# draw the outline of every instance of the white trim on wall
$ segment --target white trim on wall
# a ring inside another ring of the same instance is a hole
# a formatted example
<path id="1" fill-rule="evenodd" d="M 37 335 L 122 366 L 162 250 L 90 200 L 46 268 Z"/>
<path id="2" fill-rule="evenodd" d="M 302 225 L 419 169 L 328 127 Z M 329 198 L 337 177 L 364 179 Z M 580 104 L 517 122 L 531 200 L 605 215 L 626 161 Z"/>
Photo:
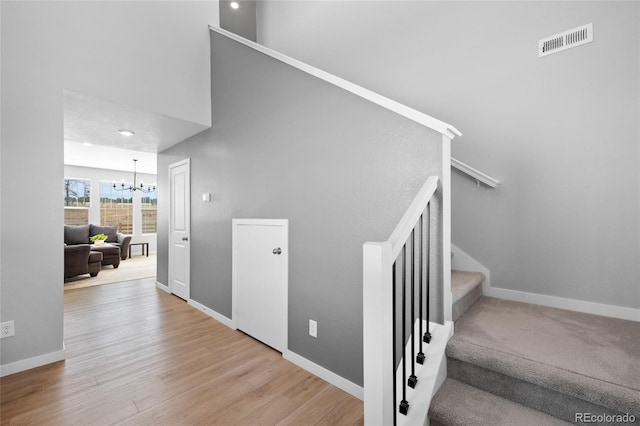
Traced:
<path id="1" fill-rule="evenodd" d="M 502 288 L 490 287 L 484 295 L 486 296 L 500 298 L 514 301 L 539 305 L 591 314 L 620 319 L 640 322 L 640 309 L 630 308 L 593 302 L 579 300 L 546 295 L 533 293 L 524 292 Z"/>
<path id="2" fill-rule="evenodd" d="M 209 25 L 210 30 L 214 31 L 233 40 L 313 76 L 356 95 L 371 102 L 436 131 L 451 139 L 462 134 L 459 130 L 449 124 L 376 93 L 334 75 L 259 44 L 220 28 Z"/>
<path id="3" fill-rule="evenodd" d="M 491 287 L 491 275 L 490 270 L 456 246 L 452 245 L 452 251 L 453 255 L 452 264 L 452 269 L 467 271 L 477 271 L 485 274 L 485 279 L 482 285 L 482 292 L 484 296 L 499 298 L 520 302 L 533 304 L 603 316 L 608 317 L 640 322 L 640 309 L 630 308 L 593 302 L 514 290 L 496 287 Z"/>
<path id="4" fill-rule="evenodd" d="M 204 313 L 215 320 L 232 329 L 236 330 L 235 325 L 232 320 L 210 308 L 190 298 L 187 302 L 189 305 L 200 311 Z M 169 294 L 172 294 L 168 286 L 156 280 L 156 287 L 161 290 Z"/>
<path id="5" fill-rule="evenodd" d="M 156 288 L 157 288 L 167 293 L 170 293 L 170 290 L 168 286 L 164 284 L 159 282 L 160 281 L 156 281 Z"/>
<path id="6" fill-rule="evenodd" d="M 283 354 L 283 358 L 293 363 L 307 371 L 361 400 L 364 400 L 364 391 L 363 387 L 356 384 L 329 370 L 287 349 Z"/>
<path id="7" fill-rule="evenodd" d="M 66 360 L 65 348 L 61 349 L 63 350 L 48 353 L 34 357 L 25 359 L 11 363 L 2 365 L 0 367 L 0 377 L 2 377 L 39 367 L 56 362 Z"/>
<path id="8" fill-rule="evenodd" d="M 223 315 L 192 299 L 188 299 L 188 304 L 193 307 L 204 313 L 217 321 L 234 330 L 237 329 L 234 322 L 230 319 Z"/>
<path id="9" fill-rule="evenodd" d="M 283 358 L 295 364 L 299 367 L 337 387 L 357 398 L 363 401 L 364 395 L 364 391 L 363 387 L 356 384 L 329 370 L 316 364 L 309 360 L 287 349 L 282 354 Z M 213 319 L 234 330 L 238 330 L 233 321 L 227 317 L 204 305 L 190 298 L 188 304 L 204 313 Z M 167 287 L 157 281 L 155 285 L 165 291 L 169 292 Z"/>

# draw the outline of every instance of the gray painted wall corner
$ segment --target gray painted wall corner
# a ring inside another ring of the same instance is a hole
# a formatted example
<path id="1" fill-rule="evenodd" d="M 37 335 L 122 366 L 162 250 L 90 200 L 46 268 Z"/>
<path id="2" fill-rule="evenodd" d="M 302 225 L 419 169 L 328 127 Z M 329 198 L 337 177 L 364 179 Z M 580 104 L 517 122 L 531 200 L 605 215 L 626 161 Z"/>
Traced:
<path id="1" fill-rule="evenodd" d="M 441 136 L 413 122 L 217 34 L 212 33 L 212 75 L 213 127 L 158 155 L 159 187 L 167 182 L 166 171 L 169 163 L 187 157 L 192 160 L 192 299 L 231 318 L 231 218 L 288 218 L 290 224 L 289 295 L 289 349 L 357 384 L 362 384 L 362 244 L 367 241 L 385 240 L 427 177 L 441 174 Z M 308 318 L 318 320 L 319 338 L 308 337 Z M 158 235 L 159 248 L 167 238 L 166 215 Z M 165 278 L 163 255 L 158 251 L 158 281 Z M 200 203 L 202 192 L 213 193 L 213 203 Z"/>
<path id="2" fill-rule="evenodd" d="M 389 2 L 305 2 L 265 1 L 258 4 L 259 42 L 457 125 L 466 133 L 453 143 L 453 156 L 503 181 L 495 191 L 476 187 L 474 182 L 454 172 L 452 178 L 452 242 L 490 269 L 494 287 L 640 309 L 640 263 L 640 131 L 639 127 L 640 107 L 640 4 L 636 2 Z M 543 58 L 537 56 L 537 40 L 593 21 L 595 42 Z"/>

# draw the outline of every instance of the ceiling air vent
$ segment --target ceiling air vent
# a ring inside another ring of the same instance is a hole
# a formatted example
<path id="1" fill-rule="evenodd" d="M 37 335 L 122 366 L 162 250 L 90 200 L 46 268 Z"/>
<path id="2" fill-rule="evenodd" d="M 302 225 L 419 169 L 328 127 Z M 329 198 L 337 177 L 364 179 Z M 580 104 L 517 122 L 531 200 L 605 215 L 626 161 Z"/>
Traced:
<path id="1" fill-rule="evenodd" d="M 593 41 L 593 22 L 576 28 L 539 40 L 539 57 L 545 56 L 582 45 Z"/>

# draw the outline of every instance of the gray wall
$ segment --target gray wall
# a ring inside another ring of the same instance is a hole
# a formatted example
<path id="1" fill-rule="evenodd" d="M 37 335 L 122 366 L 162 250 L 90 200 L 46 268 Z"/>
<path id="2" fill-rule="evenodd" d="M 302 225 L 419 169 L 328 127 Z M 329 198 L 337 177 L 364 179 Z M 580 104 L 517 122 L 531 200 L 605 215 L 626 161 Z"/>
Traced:
<path id="1" fill-rule="evenodd" d="M 1 14 L 1 161 L 0 165 L 1 237 L 1 321 L 15 320 L 15 337 L 1 340 L 1 365 L 25 361 L 24 366 L 50 361 L 62 355 L 63 345 L 63 144 L 64 133 L 63 90 L 67 88 L 137 108 L 206 125 L 210 118 L 208 23 L 217 24 L 218 2 L 2 2 L 0 6 Z M 34 245 L 33 237 L 42 235 L 50 236 Z"/>
<path id="2" fill-rule="evenodd" d="M 454 171 L 452 195 L 452 242 L 491 270 L 492 286 L 640 309 L 640 154 L 639 150 L 640 6 L 638 2 L 318 2 L 265 1 L 258 5 L 258 42 L 457 125 L 465 135 L 453 142 L 453 156 L 503 181 L 499 189 L 476 188 L 474 181 Z M 595 42 L 544 58 L 537 58 L 537 40 L 590 22 L 594 24 Z"/>
<path id="3" fill-rule="evenodd" d="M 239 5 L 238 9 L 230 8 L 231 0 L 222 0 L 219 2 L 220 22 L 220 27 L 226 30 L 234 33 L 252 41 L 256 41 L 256 1 L 250 1 L 236 0 Z"/>
<path id="4" fill-rule="evenodd" d="M 167 166 L 185 157 L 191 158 L 192 207 L 191 214 L 191 298 L 230 318 L 232 314 L 231 249 L 231 218 L 289 218 L 289 349 L 294 352 L 358 384 L 362 385 L 362 243 L 386 240 L 406 208 L 428 176 L 442 174 L 437 161 L 442 155 L 440 135 L 402 117 L 217 34 L 212 32 L 212 128 L 160 154 L 158 159 L 159 199 L 167 200 Z M 166 252 L 158 251 L 158 280 L 167 284 Z M 159 247 L 167 246 L 166 203 L 158 236 Z M 318 320 L 318 339 L 308 337 L 308 319 Z M 213 193 L 213 203 L 201 203 L 203 192 Z"/>

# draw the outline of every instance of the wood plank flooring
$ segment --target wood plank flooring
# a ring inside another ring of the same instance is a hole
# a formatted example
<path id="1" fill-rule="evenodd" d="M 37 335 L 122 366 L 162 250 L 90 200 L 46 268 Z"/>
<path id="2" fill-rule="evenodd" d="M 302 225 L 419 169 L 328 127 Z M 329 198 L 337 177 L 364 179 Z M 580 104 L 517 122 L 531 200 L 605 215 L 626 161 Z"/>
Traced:
<path id="1" fill-rule="evenodd" d="M 0 379 L 0 420 L 2 425 L 40 424 L 49 425 L 188 425 L 363 425 L 363 405 L 361 401 L 283 359 L 279 353 L 240 332 L 232 330 L 195 309 L 182 300 L 156 289 L 153 279 L 65 291 L 65 329 L 66 360 Z"/>

